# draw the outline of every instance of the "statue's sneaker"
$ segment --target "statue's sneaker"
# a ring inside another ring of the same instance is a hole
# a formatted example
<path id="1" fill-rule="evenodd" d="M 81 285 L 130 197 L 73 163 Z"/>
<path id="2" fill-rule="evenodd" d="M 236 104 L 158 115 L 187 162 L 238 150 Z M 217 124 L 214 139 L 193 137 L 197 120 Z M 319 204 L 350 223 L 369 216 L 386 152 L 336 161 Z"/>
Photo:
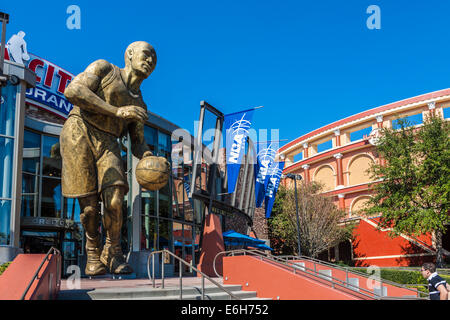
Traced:
<path id="1" fill-rule="evenodd" d="M 99 261 L 95 262 L 87 262 L 85 270 L 85 274 L 88 276 L 94 276 L 103 275 L 107 273 L 107 270 L 104 264 Z"/>
<path id="2" fill-rule="evenodd" d="M 133 272 L 132 268 L 126 261 L 123 254 L 122 254 L 121 250 L 112 250 L 112 247 L 108 250 L 105 246 L 100 257 L 100 261 L 108 268 L 110 273 L 115 274 L 129 274 Z"/>
<path id="3" fill-rule="evenodd" d="M 92 276 L 103 275 L 107 273 L 107 270 L 105 266 L 100 260 L 100 250 L 96 249 L 94 250 L 88 250 L 87 253 L 87 261 L 85 270 L 85 274 L 88 276 Z"/>

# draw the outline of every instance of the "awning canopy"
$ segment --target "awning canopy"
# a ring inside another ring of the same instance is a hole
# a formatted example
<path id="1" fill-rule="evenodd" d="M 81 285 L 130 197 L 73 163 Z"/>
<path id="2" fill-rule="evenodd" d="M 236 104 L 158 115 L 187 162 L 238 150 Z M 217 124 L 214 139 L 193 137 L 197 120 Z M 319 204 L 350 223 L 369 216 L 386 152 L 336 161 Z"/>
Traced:
<path id="1" fill-rule="evenodd" d="M 174 242 L 174 246 L 177 247 L 182 247 L 183 245 L 183 243 L 179 241 L 175 240 Z M 192 244 L 184 244 L 185 247 L 192 247 Z M 196 249 L 198 246 L 198 244 L 195 244 Z"/>
<path id="2" fill-rule="evenodd" d="M 266 245 L 264 240 L 257 239 L 243 234 L 241 234 L 233 230 L 230 230 L 223 233 L 223 237 L 224 239 L 225 245 L 232 246 L 239 246 L 243 245 L 244 246 L 251 247 L 264 250 L 273 250 L 273 249 Z"/>

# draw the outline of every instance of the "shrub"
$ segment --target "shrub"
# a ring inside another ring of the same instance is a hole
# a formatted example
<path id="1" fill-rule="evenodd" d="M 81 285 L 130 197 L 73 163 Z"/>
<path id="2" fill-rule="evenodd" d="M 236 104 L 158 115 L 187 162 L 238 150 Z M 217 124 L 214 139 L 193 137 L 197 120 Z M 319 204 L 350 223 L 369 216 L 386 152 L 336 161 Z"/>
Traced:
<path id="1" fill-rule="evenodd" d="M 394 282 L 405 285 L 411 288 L 415 288 L 425 293 L 428 293 L 428 283 L 426 279 L 422 277 L 420 271 L 416 271 L 387 269 L 381 269 L 381 273 L 380 275 L 382 279 Z M 440 274 L 440 276 L 450 284 L 450 275 L 446 275 Z M 355 269 L 364 272 L 368 274 L 367 269 Z M 423 284 L 423 286 L 409 286 L 413 284 Z"/>
<path id="2" fill-rule="evenodd" d="M 11 263 L 12 262 L 7 262 L 1 265 L 0 266 L 0 275 L 2 274 Z"/>

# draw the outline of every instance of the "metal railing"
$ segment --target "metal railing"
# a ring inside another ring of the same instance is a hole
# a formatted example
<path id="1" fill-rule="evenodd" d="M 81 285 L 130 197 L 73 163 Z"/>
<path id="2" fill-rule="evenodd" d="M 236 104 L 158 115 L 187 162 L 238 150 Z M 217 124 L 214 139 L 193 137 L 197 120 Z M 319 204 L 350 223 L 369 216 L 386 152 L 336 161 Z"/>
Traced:
<path id="1" fill-rule="evenodd" d="M 283 255 L 278 257 L 287 261 L 292 260 L 297 260 L 301 259 L 309 261 L 314 263 L 315 267 L 316 263 L 322 265 L 346 272 L 346 279 L 348 279 L 349 273 L 355 275 L 360 276 L 366 278 L 370 277 L 371 275 L 366 273 L 355 270 L 352 268 L 345 267 L 317 259 L 305 256 Z M 415 290 L 408 287 L 408 285 L 398 283 L 385 279 L 376 280 L 381 283 L 380 288 L 384 284 L 386 284 L 410 291 L 419 297 L 420 293 L 428 296 L 428 292 L 424 292 L 419 290 L 415 291 Z"/>
<path id="2" fill-rule="evenodd" d="M 30 289 L 35 280 L 38 279 L 38 275 L 46 261 L 51 261 L 51 259 L 49 258 L 52 253 L 56 256 L 57 267 L 57 273 L 56 286 L 58 287 L 60 286 L 61 276 L 60 271 L 59 273 L 60 267 L 60 260 L 61 254 L 59 250 L 54 247 L 51 247 L 39 266 L 37 270 L 32 278 L 29 283 L 21 297 L 21 300 L 24 300 L 26 295 Z M 52 287 L 50 286 L 49 290 L 51 291 Z"/>
<path id="3" fill-rule="evenodd" d="M 223 291 L 229 295 L 230 299 L 240 300 L 240 298 L 235 295 L 230 291 L 220 284 L 193 266 L 189 263 L 168 250 L 164 249 L 159 251 L 154 251 L 148 256 L 147 263 L 147 268 L 148 276 L 152 281 L 153 288 L 157 287 L 156 286 L 155 281 L 155 254 L 161 254 L 161 279 L 162 281 L 161 286 L 164 290 L 164 281 L 165 277 L 164 270 L 165 263 L 164 259 L 166 253 L 179 261 L 179 276 L 180 298 L 181 301 L 183 297 L 183 287 L 182 264 L 183 264 L 194 270 L 196 272 L 201 275 L 201 300 L 205 300 L 205 278 Z M 152 258 L 152 275 L 150 275 L 150 258 Z"/>
<path id="4" fill-rule="evenodd" d="M 380 300 L 385 299 L 404 299 L 408 300 L 412 299 L 417 300 L 425 299 L 418 296 L 419 292 L 395 283 L 388 281 L 377 281 L 381 285 L 373 289 L 381 289 L 379 294 L 376 290 L 372 291 L 365 289 L 353 284 L 348 281 L 348 271 L 345 281 L 325 274 L 320 274 L 317 268 L 318 262 L 308 257 L 294 257 L 299 260 L 306 260 L 313 263 L 314 269 L 309 268 L 305 266 L 296 266 L 289 262 L 286 256 L 275 256 L 269 255 L 258 250 L 238 249 L 240 250 L 223 251 L 218 253 L 215 257 L 213 263 L 213 267 L 214 271 L 218 277 L 223 277 L 217 273 L 215 265 L 217 257 L 221 255 L 229 255 L 233 256 L 238 255 L 253 255 L 257 257 L 262 261 L 263 260 L 274 263 L 291 271 L 295 274 L 298 272 L 303 275 L 312 278 L 321 282 L 326 281 L 333 289 L 337 289 L 351 295 L 372 299 L 376 299 Z M 397 286 L 410 291 L 416 297 L 387 297 L 382 294 L 383 283 Z M 360 273 L 361 276 L 368 278 L 368 275 Z M 337 268 L 334 264 L 332 268 Z M 351 271 L 351 273 L 356 274 L 356 273 Z"/>

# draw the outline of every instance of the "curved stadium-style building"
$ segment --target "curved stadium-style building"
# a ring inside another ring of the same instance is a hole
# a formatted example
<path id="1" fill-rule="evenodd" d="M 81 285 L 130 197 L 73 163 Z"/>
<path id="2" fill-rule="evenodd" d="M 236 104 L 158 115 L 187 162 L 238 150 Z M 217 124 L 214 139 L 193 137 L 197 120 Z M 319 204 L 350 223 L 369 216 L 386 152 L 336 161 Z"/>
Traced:
<path id="1" fill-rule="evenodd" d="M 335 261 L 344 261 L 360 266 L 376 265 L 381 266 L 405 266 L 418 265 L 425 261 L 432 261 L 436 255 L 433 235 L 426 234 L 414 239 L 404 234 L 393 239 L 388 236 L 388 230 L 377 230 L 378 216 L 365 216 L 359 211 L 370 196 L 369 185 L 373 183 L 366 171 L 372 162 L 380 162 L 370 138 L 376 134 L 377 128 L 388 127 L 396 128 L 398 118 L 406 118 L 416 126 L 420 126 L 427 114 L 433 113 L 448 119 L 450 115 L 450 89 L 445 89 L 392 103 L 371 109 L 332 123 L 301 136 L 280 148 L 279 154 L 286 159 L 284 173 L 299 173 L 305 181 L 320 181 L 325 185 L 324 194 L 333 197 L 336 205 L 347 213 L 345 222 L 357 223 L 352 241 L 341 243 L 334 248 L 330 248 L 323 258 Z M 447 232 L 443 237 L 443 248 L 450 251 L 450 238 Z M 286 185 L 292 182 L 286 179 L 282 183 Z"/>

